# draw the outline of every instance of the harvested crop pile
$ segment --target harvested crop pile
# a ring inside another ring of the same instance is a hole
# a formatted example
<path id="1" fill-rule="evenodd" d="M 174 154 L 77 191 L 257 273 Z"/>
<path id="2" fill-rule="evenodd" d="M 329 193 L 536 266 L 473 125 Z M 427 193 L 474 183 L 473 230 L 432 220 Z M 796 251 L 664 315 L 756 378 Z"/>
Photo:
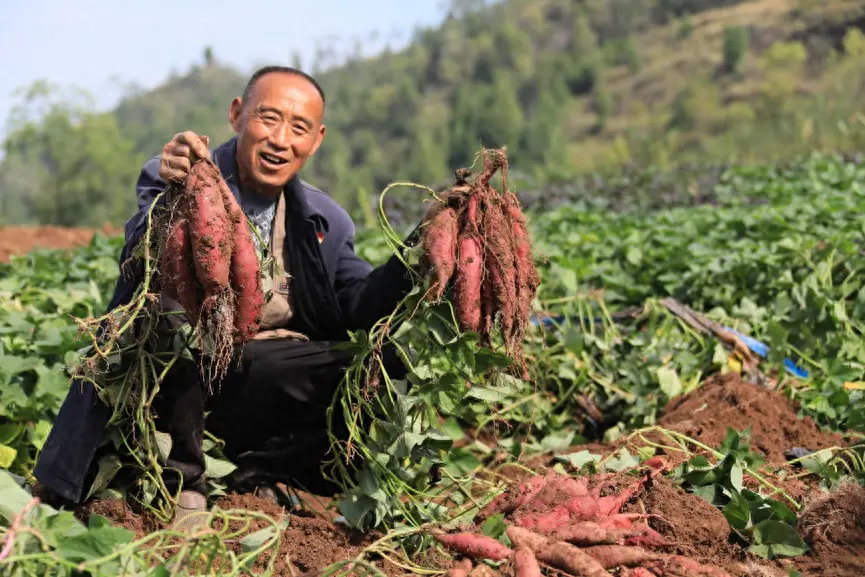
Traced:
<path id="1" fill-rule="evenodd" d="M 741 431 L 751 427 L 750 444 L 752 449 L 761 452 L 772 463 L 782 463 L 786 460 L 785 453 L 795 446 L 815 450 L 844 444 L 841 435 L 821 431 L 810 417 L 799 418 L 791 402 L 779 393 L 744 382 L 736 373 L 716 375 L 706 380 L 698 389 L 671 402 L 658 422 L 660 426 L 682 433 L 713 447 L 718 446 L 724 441 L 728 427 Z"/>
<path id="2" fill-rule="evenodd" d="M 534 264 L 526 222 L 516 195 L 507 189 L 508 160 L 503 150 L 484 151 L 483 171 L 470 183 L 466 171 L 460 171 L 455 185 L 446 191 L 424 230 L 423 242 L 425 259 L 432 276 L 431 295 L 441 300 L 450 282 L 453 287 L 453 300 L 460 329 L 478 333 L 483 343 L 489 345 L 493 329 L 497 326 L 507 353 L 521 364 L 522 360 L 522 339 L 529 320 L 532 302 L 541 280 Z M 490 186 L 490 180 L 501 169 L 503 193 Z"/>
<path id="3" fill-rule="evenodd" d="M 564 575 L 596 577 L 608 576 L 611 569 L 619 574 L 652 577 L 691 575 L 721 577 L 729 575 L 723 569 L 669 550 L 677 545 L 651 527 L 646 521 L 657 518 L 656 513 L 622 513 L 625 504 L 642 493 L 657 476 L 657 470 L 651 470 L 637 478 L 607 474 L 577 478 L 553 473 L 533 477 L 510 487 L 486 506 L 475 521 L 481 522 L 495 515 L 503 515 L 510 547 L 473 529 L 452 533 L 434 533 L 435 539 L 451 552 L 464 557 L 452 571 L 454 575 L 466 570 L 466 558 L 482 566 L 484 560 L 503 561 L 498 573 L 519 577 L 540 575 L 540 569 L 546 567 Z M 725 537 L 718 528 L 709 525 L 700 535 L 707 540 Z"/>
<path id="4" fill-rule="evenodd" d="M 246 218 L 213 162 L 204 158 L 193 165 L 185 181 L 182 192 L 176 195 L 163 237 L 159 268 L 162 291 L 182 305 L 189 323 L 200 331 L 200 336 L 211 345 L 211 378 L 219 378 L 226 369 L 236 345 L 246 342 L 258 332 L 264 297 L 260 281 L 259 262 Z"/>

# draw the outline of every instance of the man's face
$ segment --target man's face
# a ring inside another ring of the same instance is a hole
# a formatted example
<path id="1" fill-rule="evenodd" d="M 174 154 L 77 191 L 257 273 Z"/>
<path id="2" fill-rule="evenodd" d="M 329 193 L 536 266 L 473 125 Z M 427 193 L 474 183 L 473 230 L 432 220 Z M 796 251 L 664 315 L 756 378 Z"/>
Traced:
<path id="1" fill-rule="evenodd" d="M 231 104 L 229 119 L 237 135 L 237 158 L 241 181 L 261 194 L 277 196 L 286 184 L 301 168 L 309 157 L 317 151 L 325 134 L 325 127 L 322 123 L 323 111 L 323 102 L 315 87 L 303 77 L 276 71 L 259 78 L 254 85 L 247 101 L 243 102 L 237 97 Z"/>

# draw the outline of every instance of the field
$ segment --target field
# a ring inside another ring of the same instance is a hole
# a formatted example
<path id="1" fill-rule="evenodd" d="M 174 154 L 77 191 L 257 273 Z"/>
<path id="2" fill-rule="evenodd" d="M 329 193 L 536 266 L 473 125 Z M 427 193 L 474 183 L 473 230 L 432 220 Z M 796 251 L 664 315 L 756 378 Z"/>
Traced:
<path id="1" fill-rule="evenodd" d="M 554 190 L 518 192 L 528 209 L 537 265 L 542 276 L 532 329 L 524 338 L 531 378 L 521 381 L 502 371 L 505 355 L 476 347 L 476 336 L 456 330 L 448 303 L 420 303 L 393 338 L 409 352 L 411 388 L 382 378 L 383 402 L 365 397 L 363 371 L 353 366 L 337 396 L 373 420 L 369 428 L 349 418 L 354 441 L 336 451 L 337 466 L 350 451 L 365 458 L 360 470 L 334 467 L 345 492 L 332 500 L 287 488 L 279 505 L 249 494 L 235 494 L 219 483 L 234 467 L 220 456 L 218 439 L 207 439 L 214 502 L 208 526 L 193 536 L 170 531 L 159 489 L 145 485 L 134 499 L 109 483 L 122 464 L 109 458 L 101 462 L 91 501 L 73 511 L 57 511 L 31 498 L 29 476 L 69 384 L 67 372 L 89 349 L 74 320 L 101 316 L 114 288 L 121 237 L 100 235 L 71 252 L 36 250 L 0 265 L 0 462 L 0 476 L 0 571 L 4 575 L 172 575 L 213 574 L 334 575 L 459 575 L 461 554 L 435 540 L 440 531 L 482 534 L 513 550 L 532 549 L 545 575 L 595 575 L 584 561 L 587 551 L 602 573 L 620 576 L 854 576 L 865 566 L 865 288 L 865 265 L 865 162 L 828 154 L 805 157 L 787 165 L 686 168 L 670 174 L 635 173 L 614 182 L 590 179 Z M 375 264 L 392 254 L 392 235 L 373 228 L 359 234 L 357 252 Z M 528 575 L 520 557 L 474 562 L 470 575 L 514 575 Z M 376 333 L 353 335 L 359 361 L 375 353 Z M 384 199 L 385 211 L 401 229 L 415 217 Z M 154 433 L 156 457 L 164 459 L 158 431 Z M 540 545 L 521 529 L 550 539 Z M 567 555 L 555 544 L 571 541 Z M 582 554 L 582 566 L 567 563 Z"/>

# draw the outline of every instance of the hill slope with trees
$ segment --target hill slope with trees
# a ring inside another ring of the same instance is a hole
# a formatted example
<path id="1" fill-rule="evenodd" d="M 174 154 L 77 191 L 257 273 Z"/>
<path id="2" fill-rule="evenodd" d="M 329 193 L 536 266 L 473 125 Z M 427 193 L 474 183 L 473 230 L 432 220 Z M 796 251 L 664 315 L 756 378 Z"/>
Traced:
<path id="1" fill-rule="evenodd" d="M 635 163 L 663 168 L 696 161 L 730 162 L 786 158 L 813 148 L 861 149 L 865 142 L 865 125 L 860 96 L 865 86 L 865 0 L 506 0 L 488 5 L 482 0 L 456 0 L 442 26 L 417 31 L 408 48 L 366 59 L 345 55 L 340 66 L 326 66 L 334 57 L 324 47 L 305 68 L 318 75 L 328 95 L 328 138 L 304 174 L 358 215 L 390 180 L 407 179 L 431 185 L 447 183 L 454 168 L 472 163 L 479 145 L 508 147 L 514 171 L 531 176 L 536 183 L 560 181 L 579 173 L 614 170 Z M 105 220 L 121 224 L 133 208 L 131 186 L 142 162 L 157 153 L 173 133 L 188 129 L 207 134 L 216 143 L 231 135 L 226 112 L 231 96 L 241 93 L 247 74 L 223 65 L 208 50 L 204 61 L 152 91 L 129 95 L 111 114 L 99 114 L 83 105 L 70 106 L 68 95 L 33 89 L 12 123 L 0 172 L 1 222 L 99 225 Z"/>

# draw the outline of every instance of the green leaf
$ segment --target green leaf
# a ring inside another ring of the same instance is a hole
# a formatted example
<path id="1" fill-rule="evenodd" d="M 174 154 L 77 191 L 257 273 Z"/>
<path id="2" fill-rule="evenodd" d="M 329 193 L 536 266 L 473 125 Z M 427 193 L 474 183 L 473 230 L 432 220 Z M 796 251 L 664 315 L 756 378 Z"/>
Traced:
<path id="1" fill-rule="evenodd" d="M 792 526 L 780 521 L 767 520 L 755 525 L 751 532 L 754 542 L 749 551 L 763 558 L 772 559 L 779 556 L 793 557 L 803 554 L 808 550 L 807 546 Z"/>
<path id="2" fill-rule="evenodd" d="M 565 455 L 560 455 L 556 457 L 556 460 L 568 463 L 576 469 L 580 469 L 588 464 L 600 461 L 602 457 L 600 455 L 594 454 L 587 450 L 583 450 Z"/>
<path id="3" fill-rule="evenodd" d="M 90 499 L 93 495 L 102 491 L 107 488 L 117 473 L 123 467 L 117 455 L 113 454 L 107 454 L 99 459 L 97 473 L 91 486 L 87 494 L 86 499 Z"/>
<path id="4" fill-rule="evenodd" d="M 640 465 L 640 461 L 639 457 L 632 455 L 623 446 L 616 454 L 616 456 L 609 459 L 604 463 L 604 468 L 610 471 L 617 472 L 633 469 Z"/>
<path id="5" fill-rule="evenodd" d="M 681 394 L 683 388 L 677 372 L 673 369 L 666 367 L 661 367 L 657 369 L 657 375 L 661 389 L 668 398 L 672 399 Z"/>
<path id="6" fill-rule="evenodd" d="M 124 528 L 107 525 L 103 526 L 90 527 L 86 532 L 74 535 L 58 536 L 57 541 L 57 552 L 62 558 L 76 563 L 94 560 L 112 553 L 116 547 L 126 544 L 132 541 L 135 535 L 133 531 Z"/>
<path id="7" fill-rule="evenodd" d="M 483 535 L 485 535 L 497 539 L 504 535 L 508 525 L 504 521 L 504 514 L 498 514 L 487 518 L 482 525 L 481 530 Z"/>
<path id="8" fill-rule="evenodd" d="M 11 467 L 15 460 L 17 456 L 17 450 L 13 448 L 6 445 L 0 444 L 0 468 L 7 469 Z"/>
<path id="9" fill-rule="evenodd" d="M 238 467 L 227 460 L 217 459 L 205 453 L 206 477 L 214 479 L 219 479 L 228 475 Z"/>

